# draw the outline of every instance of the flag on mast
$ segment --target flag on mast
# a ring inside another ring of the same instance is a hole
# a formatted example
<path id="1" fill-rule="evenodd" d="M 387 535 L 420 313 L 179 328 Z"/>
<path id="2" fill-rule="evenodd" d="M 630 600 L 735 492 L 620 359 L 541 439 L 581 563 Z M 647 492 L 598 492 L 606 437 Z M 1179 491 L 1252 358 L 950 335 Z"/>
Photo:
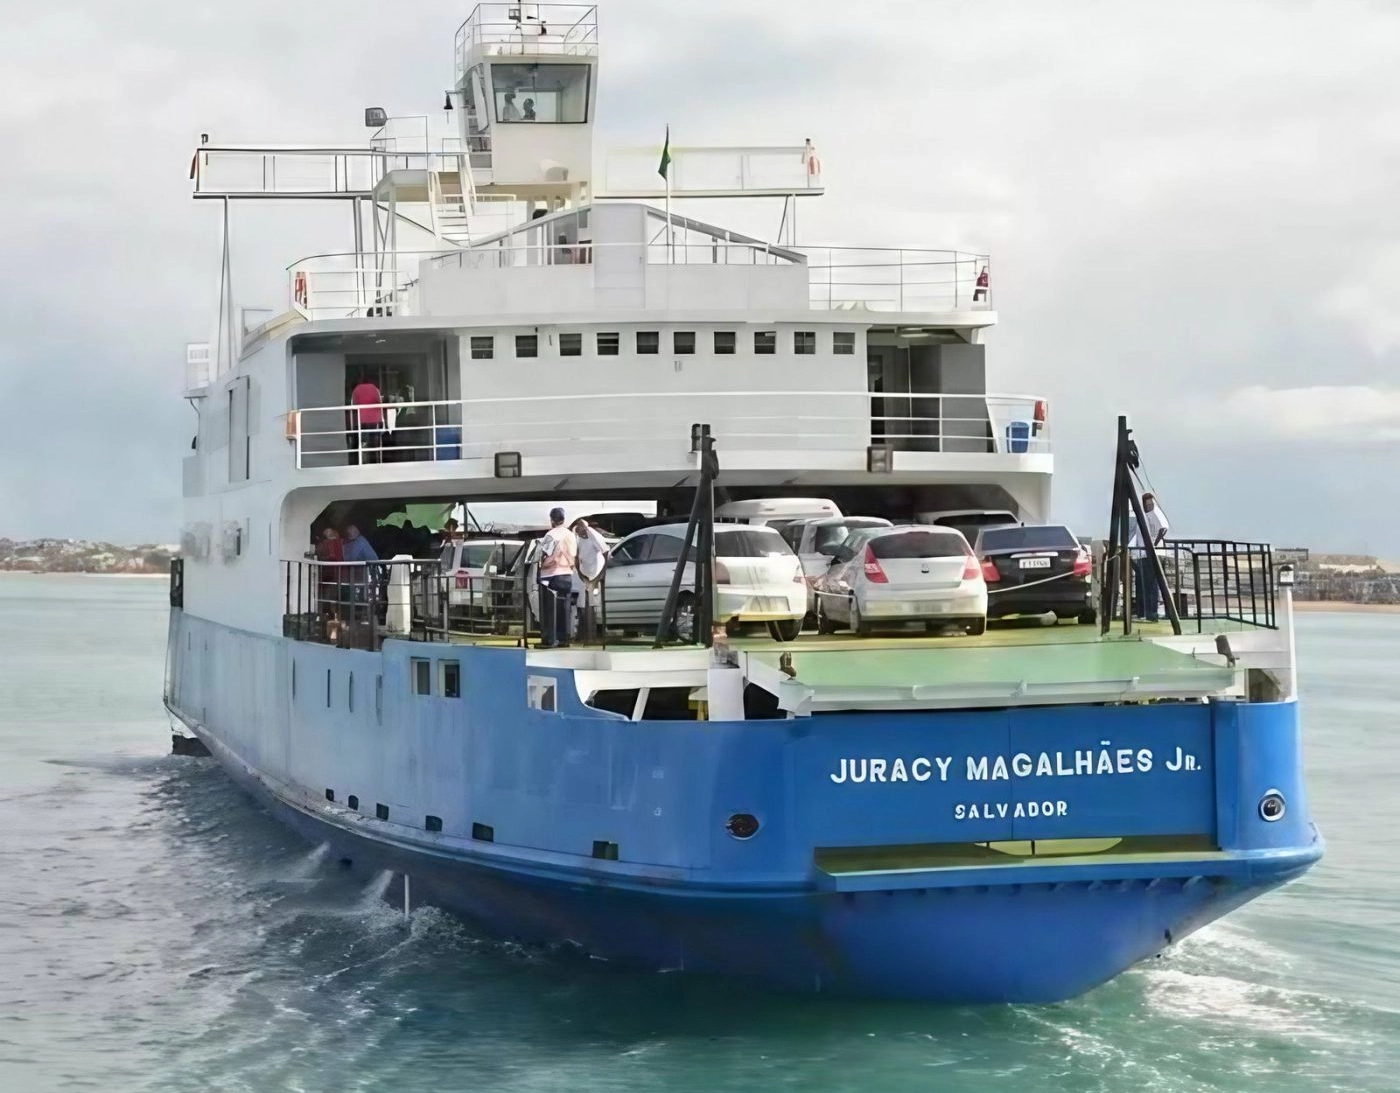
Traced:
<path id="1" fill-rule="evenodd" d="M 671 192 L 671 181 L 669 177 L 669 170 L 671 162 L 671 157 L 669 149 L 669 125 L 667 123 L 665 137 L 658 172 L 665 181 L 666 185 L 665 198 L 665 213 L 668 254 L 674 261 L 674 242 L 672 235 L 670 204 Z"/>
<path id="2" fill-rule="evenodd" d="M 658 174 L 669 183 L 669 168 L 671 161 L 671 156 L 669 150 L 669 123 L 666 128 L 665 140 L 658 169 Z"/>

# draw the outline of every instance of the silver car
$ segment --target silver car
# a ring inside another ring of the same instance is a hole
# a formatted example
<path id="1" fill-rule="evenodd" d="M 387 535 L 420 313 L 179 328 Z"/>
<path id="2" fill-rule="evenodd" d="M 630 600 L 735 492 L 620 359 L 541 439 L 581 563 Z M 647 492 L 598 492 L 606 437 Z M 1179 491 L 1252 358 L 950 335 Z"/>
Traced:
<path id="1" fill-rule="evenodd" d="M 956 625 L 972 635 L 985 632 L 987 611 L 987 590 L 980 566 L 963 534 L 950 528 L 926 526 L 903 526 L 862 530 L 852 534 L 838 550 L 828 572 L 817 585 L 818 630 L 828 634 L 844 627 L 861 635 L 882 624 L 917 622 L 930 629 Z"/>

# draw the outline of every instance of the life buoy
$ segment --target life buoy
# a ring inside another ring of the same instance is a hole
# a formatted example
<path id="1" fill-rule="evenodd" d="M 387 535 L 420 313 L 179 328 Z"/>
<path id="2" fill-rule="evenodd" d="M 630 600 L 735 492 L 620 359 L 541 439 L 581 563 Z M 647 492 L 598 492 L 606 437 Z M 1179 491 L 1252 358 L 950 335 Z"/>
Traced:
<path id="1" fill-rule="evenodd" d="M 297 271 L 294 275 L 294 302 L 301 307 L 305 307 L 308 300 L 306 274 L 302 271 Z"/>

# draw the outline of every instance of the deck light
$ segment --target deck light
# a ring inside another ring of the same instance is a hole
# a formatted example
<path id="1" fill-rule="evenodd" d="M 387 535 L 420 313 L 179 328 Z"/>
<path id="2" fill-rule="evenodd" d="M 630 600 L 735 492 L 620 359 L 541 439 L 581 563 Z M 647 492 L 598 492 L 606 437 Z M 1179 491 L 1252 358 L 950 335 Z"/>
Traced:
<path id="1" fill-rule="evenodd" d="M 1292 565 L 1283 565 L 1278 572 L 1278 583 L 1280 587 L 1292 587 L 1295 583 L 1295 571 Z"/>
<path id="2" fill-rule="evenodd" d="M 521 454 L 517 452 L 497 452 L 494 457 L 494 468 L 495 476 L 499 478 L 521 478 Z"/>
<path id="3" fill-rule="evenodd" d="M 385 126 L 388 120 L 387 112 L 383 108 L 375 107 L 365 108 L 364 115 L 364 123 L 366 127 L 377 128 Z"/>
<path id="4" fill-rule="evenodd" d="M 444 105 L 443 107 L 444 111 L 450 111 L 454 108 L 451 99 L 451 91 L 445 91 Z"/>
<path id="5" fill-rule="evenodd" d="M 726 823 L 726 829 L 731 836 L 739 840 L 746 840 L 754 836 L 759 829 L 759 822 L 753 815 L 741 813 L 732 815 Z"/>
<path id="6" fill-rule="evenodd" d="M 892 473 L 892 451 L 887 446 L 872 446 L 867 447 L 867 472 L 872 473 Z"/>

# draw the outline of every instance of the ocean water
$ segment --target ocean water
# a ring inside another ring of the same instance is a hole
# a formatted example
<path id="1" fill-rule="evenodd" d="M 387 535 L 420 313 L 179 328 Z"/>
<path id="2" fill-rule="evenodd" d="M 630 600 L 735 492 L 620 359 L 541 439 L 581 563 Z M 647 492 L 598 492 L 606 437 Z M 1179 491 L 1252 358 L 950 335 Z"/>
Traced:
<path id="1" fill-rule="evenodd" d="M 1400 880 L 1393 858 L 1400 821 L 1400 741 L 1392 722 L 1400 701 L 1400 615 L 1304 615 L 1300 629 L 1313 809 L 1329 840 L 1329 857 L 1306 878 L 1187 940 L 1171 953 L 1076 1001 L 1047 1007 L 948 1008 L 773 996 L 678 976 L 627 974 L 570 953 L 527 949 L 482 939 L 457 919 L 425 908 L 406 922 L 378 898 L 376 881 L 340 872 L 240 795 L 210 761 L 168 757 L 168 723 L 160 705 L 165 619 L 164 583 L 131 579 L 0 577 L 0 1091 L 431 1091 L 750 1090 L 965 1091 L 1389 1091 L 1400 1089 Z"/>

